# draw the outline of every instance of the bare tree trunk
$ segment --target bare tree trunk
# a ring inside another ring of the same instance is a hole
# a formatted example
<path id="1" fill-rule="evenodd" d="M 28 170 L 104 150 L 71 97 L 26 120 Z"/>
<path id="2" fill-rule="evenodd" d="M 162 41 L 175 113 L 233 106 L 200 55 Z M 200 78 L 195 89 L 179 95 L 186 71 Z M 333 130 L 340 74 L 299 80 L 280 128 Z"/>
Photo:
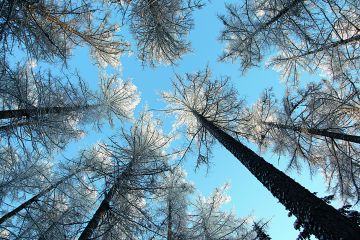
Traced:
<path id="1" fill-rule="evenodd" d="M 269 126 L 274 127 L 280 129 L 285 129 L 308 134 L 321 136 L 330 138 L 334 139 L 338 139 L 350 142 L 359 143 L 360 143 L 360 136 L 352 135 L 341 133 L 331 132 L 327 130 L 323 129 L 310 128 L 306 128 L 288 125 L 278 123 L 270 122 L 262 122 L 265 124 Z"/>
<path id="2" fill-rule="evenodd" d="M 345 240 L 356 240 L 360 234 L 360 228 L 346 217 L 342 215 L 334 208 L 328 205 L 323 201 L 314 195 L 302 186 L 259 156 L 250 149 L 210 122 L 197 112 L 192 112 L 201 124 L 253 174 L 285 207 L 288 210 L 298 218 L 301 222 L 305 223 L 307 229 L 319 239 L 336 240 L 342 239 Z"/>
<path id="3" fill-rule="evenodd" d="M 1 224 L 12 217 L 17 214 L 22 210 L 26 208 L 36 201 L 38 201 L 38 199 L 57 187 L 81 171 L 82 171 L 82 169 L 78 169 L 78 170 L 71 174 L 61 179 L 55 183 L 44 189 L 34 196 L 11 211 L 7 213 L 0 218 L 0 224 Z"/>
<path id="4" fill-rule="evenodd" d="M 108 210 L 110 209 L 110 202 L 114 195 L 117 189 L 117 184 L 114 184 L 113 186 L 108 193 L 105 194 L 105 197 L 96 211 L 91 219 L 88 223 L 84 230 L 81 234 L 78 240 L 85 240 L 90 239 L 100 222 L 103 218 Z"/>
<path id="5" fill-rule="evenodd" d="M 110 203 L 115 194 L 119 189 L 120 183 L 129 173 L 131 170 L 131 166 L 132 164 L 130 163 L 126 170 L 118 176 L 114 184 L 111 188 L 105 195 L 104 199 L 103 200 L 94 214 L 83 231 L 78 239 L 79 240 L 85 240 L 90 239 L 100 222 L 104 217 L 108 210 L 110 210 Z"/>
<path id="6" fill-rule="evenodd" d="M 57 114 L 67 112 L 77 111 L 80 110 L 88 108 L 95 107 L 95 105 L 91 105 L 93 106 L 85 106 L 65 107 L 44 107 L 34 108 L 24 109 L 10 110 L 6 110 L 0 111 L 0 119 L 5 119 L 18 118 L 25 117 L 29 118 L 34 116 L 48 114 L 52 114 L 50 113 Z"/>
<path id="7" fill-rule="evenodd" d="M 172 240 L 172 214 L 171 201 L 169 201 L 168 206 L 168 219 L 167 234 L 167 240 Z"/>

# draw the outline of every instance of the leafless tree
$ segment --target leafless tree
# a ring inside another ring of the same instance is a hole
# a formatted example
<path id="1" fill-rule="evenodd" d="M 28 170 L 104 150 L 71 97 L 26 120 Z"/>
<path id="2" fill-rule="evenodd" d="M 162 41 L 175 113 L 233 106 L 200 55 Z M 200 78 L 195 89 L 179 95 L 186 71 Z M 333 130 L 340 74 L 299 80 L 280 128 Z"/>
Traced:
<path id="1" fill-rule="evenodd" d="M 190 198 L 190 194 L 194 193 L 195 188 L 186 178 L 186 172 L 178 166 L 171 171 L 166 173 L 162 181 L 163 189 L 159 189 L 156 199 L 160 202 L 158 209 L 160 217 L 165 216 L 163 223 L 164 227 L 164 232 L 167 240 L 203 239 L 209 240 L 212 239 L 228 239 L 247 240 L 254 239 L 255 235 L 249 224 L 251 217 L 238 218 L 233 211 L 225 211 L 221 209 L 225 204 L 230 202 L 230 198 L 226 195 L 226 191 L 229 187 L 229 183 L 216 189 L 208 198 L 199 194 L 194 198 Z"/>
<path id="2" fill-rule="evenodd" d="M 0 3 L 0 44 L 2 59 L 5 63 L 8 54 L 13 54 L 14 47 L 19 46 L 22 51 L 26 53 L 29 57 L 38 60 L 44 59 L 48 61 L 53 61 L 60 59 L 65 62 L 71 54 L 72 49 L 77 46 L 89 45 L 91 53 L 97 63 L 102 66 L 109 64 L 115 67 L 119 66 L 119 56 L 128 48 L 128 44 L 121 40 L 117 34 L 119 27 L 110 22 L 110 13 L 104 9 L 100 9 L 98 1 L 56 1 L 42 0 L 38 1 L 30 0 L 21 1 L 17 0 L 2 0 Z"/>
<path id="3" fill-rule="evenodd" d="M 274 153 L 290 155 L 289 167 L 300 170 L 302 165 L 298 159 L 305 159 L 311 170 L 321 169 L 328 183 L 328 188 L 334 193 L 338 193 L 345 200 L 359 200 L 359 145 L 360 141 L 359 132 L 359 91 L 357 87 L 357 82 L 348 81 L 341 84 L 324 80 L 322 84 L 310 84 L 304 89 L 288 93 L 284 98 L 281 104 L 277 103 L 272 91 L 266 91 L 249 112 L 248 119 L 240 124 L 239 128 L 249 133 L 249 138 L 263 148 L 271 147 Z"/>
<path id="4" fill-rule="evenodd" d="M 290 212 L 303 222 L 306 222 L 312 234 L 319 238 L 334 239 L 351 239 L 360 233 L 360 228 L 343 216 L 332 207 L 326 204 L 320 199 L 289 177 L 230 135 L 238 132 L 232 131 L 230 126 L 235 122 L 242 121 L 239 117 L 240 108 L 233 109 L 232 105 L 238 106 L 237 96 L 230 86 L 221 86 L 221 81 L 210 81 L 209 72 L 207 69 L 205 72 L 199 72 L 195 74 L 187 74 L 185 79 L 178 77 L 177 81 L 173 82 L 174 90 L 169 93 L 164 93 L 163 97 L 169 104 L 168 112 L 173 113 L 177 113 L 177 119 L 178 123 L 186 125 L 190 145 L 195 139 L 196 147 L 204 146 L 209 149 L 216 139 L 236 157 Z M 225 100 L 222 96 L 228 96 Z M 344 224 L 341 228 L 339 223 Z M 210 88 L 207 86 L 215 86 Z"/>
<path id="5" fill-rule="evenodd" d="M 6 205 L 2 206 L 3 214 L 0 219 L 2 233 L 6 235 L 1 237 L 12 239 L 14 238 L 19 239 L 48 239 L 52 238 L 57 239 L 67 239 L 67 237 L 76 237 L 78 229 L 95 202 L 96 190 L 93 177 L 95 172 L 93 166 L 87 165 L 80 162 L 63 164 L 56 167 L 48 168 L 47 172 L 32 171 L 33 176 L 39 178 L 26 187 L 32 191 L 23 192 L 23 199 L 28 199 L 16 206 L 20 199 L 17 200 L 13 198 Z M 17 191 L 21 191 L 20 187 Z"/>
<path id="6" fill-rule="evenodd" d="M 193 26 L 192 13 L 195 9 L 201 8 L 204 4 L 199 0 L 143 0 L 121 1 L 114 0 L 109 1 L 119 6 L 127 22 L 129 22 L 130 29 L 137 43 L 138 52 L 138 56 L 143 63 L 147 63 L 154 67 L 158 63 L 172 64 L 190 50 L 190 44 L 186 38 L 189 32 Z"/>
<path id="7" fill-rule="evenodd" d="M 173 137 L 164 134 L 161 130 L 161 121 L 152 118 L 150 113 L 143 113 L 135 123 L 129 132 L 122 131 L 116 139 L 112 138 L 111 145 L 102 145 L 102 155 L 108 156 L 109 160 L 113 166 L 113 173 L 106 175 L 106 182 L 103 199 L 95 212 L 80 235 L 79 239 L 97 238 L 112 239 L 118 239 L 122 237 L 136 238 L 141 230 L 152 233 L 156 235 L 158 226 L 149 211 L 150 205 L 145 201 L 159 186 L 160 177 L 163 172 L 169 170 L 168 160 L 172 153 L 165 151 Z M 123 139 L 125 144 L 121 144 L 117 139 Z"/>
<path id="8" fill-rule="evenodd" d="M 86 123 L 100 123 L 102 119 L 108 119 L 111 124 L 113 115 L 122 120 L 131 118 L 133 110 L 139 101 L 138 95 L 136 91 L 136 87 L 129 82 L 120 80 L 117 75 L 105 75 L 101 76 L 99 91 L 91 91 L 80 78 L 77 84 L 68 81 L 64 81 L 48 72 L 48 74 L 36 71 L 26 63 L 25 67 L 18 66 L 13 72 L 7 68 L 3 68 L 3 73 L 0 79 L 0 102 L 1 106 L 0 117 L 0 126 L 1 144 L 11 145 L 16 144 L 21 148 L 25 148 L 29 145 L 35 149 L 40 145 L 49 151 L 56 147 L 63 147 L 73 138 L 79 138 L 85 133 L 80 126 Z"/>
<path id="9" fill-rule="evenodd" d="M 224 26 L 220 39 L 227 44 L 221 59 L 241 60 L 241 67 L 243 71 L 259 64 L 266 56 L 275 52 L 275 56 L 270 60 L 270 64 L 280 70 L 284 79 L 297 82 L 301 70 L 312 72 L 321 69 L 334 78 L 353 72 L 356 77 L 359 67 L 359 60 L 360 26 L 358 21 L 359 17 L 359 2 L 351 0 L 325 0 L 319 1 L 289 0 L 273 0 L 251 1 L 247 0 L 240 6 L 232 4 L 227 5 L 227 15 L 219 16 Z"/>

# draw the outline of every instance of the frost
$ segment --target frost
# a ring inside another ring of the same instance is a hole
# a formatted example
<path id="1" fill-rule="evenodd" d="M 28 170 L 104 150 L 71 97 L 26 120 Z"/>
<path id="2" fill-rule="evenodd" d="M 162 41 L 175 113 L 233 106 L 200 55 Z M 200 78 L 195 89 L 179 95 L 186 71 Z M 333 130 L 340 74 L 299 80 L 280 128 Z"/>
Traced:
<path id="1" fill-rule="evenodd" d="M 0 238 L 3 239 L 9 239 L 10 233 L 8 230 L 4 229 L 0 230 Z"/>
<path id="2" fill-rule="evenodd" d="M 259 17 L 263 17 L 265 15 L 265 11 L 261 9 L 256 11 L 256 16 Z"/>
<path id="3" fill-rule="evenodd" d="M 136 86 L 129 81 L 124 81 L 120 79 L 117 75 L 110 75 L 102 74 L 100 79 L 101 79 L 100 87 L 101 89 L 101 97 L 99 100 L 99 106 L 98 110 L 103 112 L 109 117 L 109 121 L 112 125 L 112 120 L 111 116 L 113 112 L 120 120 L 127 119 L 132 119 L 134 108 L 138 105 L 140 101 L 140 97 L 138 92 Z"/>

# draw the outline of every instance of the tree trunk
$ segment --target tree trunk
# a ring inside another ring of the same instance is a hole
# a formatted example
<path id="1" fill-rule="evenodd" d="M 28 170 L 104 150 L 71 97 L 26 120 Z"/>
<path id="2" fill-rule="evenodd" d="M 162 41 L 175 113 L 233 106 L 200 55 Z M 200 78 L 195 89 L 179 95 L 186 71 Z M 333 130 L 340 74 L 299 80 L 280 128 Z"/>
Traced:
<path id="1" fill-rule="evenodd" d="M 167 234 L 167 240 L 172 240 L 172 214 L 171 201 L 169 201 L 168 204 L 168 219 Z"/>
<path id="2" fill-rule="evenodd" d="M 110 202 L 114 195 L 117 189 L 116 185 L 115 183 L 108 193 L 105 194 L 105 197 L 96 211 L 91 219 L 88 223 L 84 230 L 81 234 L 78 240 L 85 240 L 90 239 L 101 220 L 105 215 L 106 213 L 110 208 Z"/>
<path id="3" fill-rule="evenodd" d="M 34 116 L 48 114 L 52 114 L 50 113 L 57 114 L 67 112 L 77 111 L 80 110 L 88 108 L 95 107 L 95 105 L 90 105 L 92 106 L 84 106 L 64 107 L 44 107 L 34 108 L 24 109 L 10 110 L 6 110 L 0 111 L 0 119 L 5 119 L 18 118 L 25 117 L 29 118 Z"/>
<path id="4" fill-rule="evenodd" d="M 115 194 L 118 190 L 120 185 L 120 181 L 124 179 L 129 173 L 132 164 L 130 162 L 130 164 L 123 173 L 120 174 L 111 188 L 105 195 L 104 199 L 103 200 L 94 214 L 83 231 L 78 239 L 79 240 L 85 240 L 90 239 L 100 222 L 104 217 L 107 212 L 110 208 L 110 203 Z"/>
<path id="5" fill-rule="evenodd" d="M 343 239 L 344 240 L 356 240 L 360 235 L 360 228 L 344 216 L 339 213 L 336 209 L 328 205 L 323 201 L 314 195 L 302 186 L 259 156 L 251 150 L 196 112 L 192 112 L 201 124 L 253 174 L 285 207 L 288 210 L 307 226 L 310 232 L 320 239 L 335 240 Z"/>
<path id="6" fill-rule="evenodd" d="M 359 143 L 360 143 L 360 136 L 352 135 L 341 133 L 331 132 L 324 129 L 308 128 L 299 127 L 277 123 L 269 122 L 262 122 L 265 124 L 269 126 L 274 127 L 280 129 L 285 129 L 292 130 L 296 132 L 299 132 L 308 134 L 321 136 L 330 138 L 334 139 L 338 139 L 350 142 Z"/>
<path id="7" fill-rule="evenodd" d="M 78 169 L 78 170 L 71 174 L 65 177 L 53 184 L 39 192 L 39 193 L 20 205 L 16 208 L 2 216 L 0 219 L 0 224 L 1 224 L 15 215 L 32 204 L 32 203 L 36 202 L 39 198 L 43 196 L 47 193 L 54 189 L 58 186 L 66 181 L 81 171 L 82 171 L 82 169 Z"/>

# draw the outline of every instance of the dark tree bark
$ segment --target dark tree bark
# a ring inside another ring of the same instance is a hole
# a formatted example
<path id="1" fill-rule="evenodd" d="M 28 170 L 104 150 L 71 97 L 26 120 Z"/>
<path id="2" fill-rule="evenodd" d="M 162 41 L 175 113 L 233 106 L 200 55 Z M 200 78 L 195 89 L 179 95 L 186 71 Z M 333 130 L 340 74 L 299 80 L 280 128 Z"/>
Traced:
<path id="1" fill-rule="evenodd" d="M 105 216 L 108 210 L 110 210 L 110 203 L 115 194 L 119 189 L 120 185 L 120 182 L 129 175 L 130 169 L 130 165 L 124 172 L 120 174 L 113 185 L 110 189 L 105 195 L 104 199 L 103 200 L 94 214 L 81 234 L 78 240 L 85 240 L 90 239 L 100 222 Z"/>
<path id="2" fill-rule="evenodd" d="M 356 240 L 360 235 L 360 227 L 358 226 L 342 215 L 334 208 L 324 202 L 295 181 L 266 161 L 244 145 L 206 119 L 197 112 L 192 112 L 205 129 L 211 133 L 217 140 L 237 158 L 285 207 L 290 213 L 294 215 L 301 221 L 305 223 L 310 232 L 320 239 L 335 240 L 343 239 L 344 240 Z"/>
<path id="3" fill-rule="evenodd" d="M 167 240 L 172 240 L 172 214 L 171 201 L 169 201 L 168 206 L 168 219 L 167 234 Z"/>
<path id="4" fill-rule="evenodd" d="M 93 106 L 84 106 L 64 107 L 46 107 L 34 108 L 24 109 L 10 110 L 6 110 L 0 111 L 0 119 L 4 119 L 19 118 L 25 117 L 29 118 L 35 116 L 54 113 L 55 114 L 63 113 L 68 112 L 77 111 L 88 108 L 95 107 L 95 105 Z"/>
<path id="5" fill-rule="evenodd" d="M 107 212 L 110 208 L 110 202 L 113 197 L 115 193 L 117 188 L 115 184 L 105 196 L 105 197 L 96 211 L 91 219 L 88 223 L 84 230 L 81 234 L 78 240 L 85 240 L 90 239 L 100 222 L 104 217 Z"/>
<path id="6" fill-rule="evenodd" d="M 306 133 L 308 134 L 321 136 L 330 138 L 334 139 L 338 139 L 350 142 L 359 143 L 360 143 L 360 136 L 352 135 L 341 133 L 332 132 L 324 129 L 308 128 L 299 127 L 277 123 L 269 122 L 264 122 L 266 125 L 280 129 L 284 129 L 291 130 L 297 132 Z"/>
<path id="7" fill-rule="evenodd" d="M 0 218 L 0 224 L 1 224 L 12 217 L 17 214 L 22 210 L 28 207 L 33 203 L 37 201 L 40 198 L 66 181 L 81 171 L 81 169 L 80 169 L 75 172 L 65 177 L 53 184 L 39 192 L 39 193 L 20 205 L 11 211 L 7 213 Z"/>

